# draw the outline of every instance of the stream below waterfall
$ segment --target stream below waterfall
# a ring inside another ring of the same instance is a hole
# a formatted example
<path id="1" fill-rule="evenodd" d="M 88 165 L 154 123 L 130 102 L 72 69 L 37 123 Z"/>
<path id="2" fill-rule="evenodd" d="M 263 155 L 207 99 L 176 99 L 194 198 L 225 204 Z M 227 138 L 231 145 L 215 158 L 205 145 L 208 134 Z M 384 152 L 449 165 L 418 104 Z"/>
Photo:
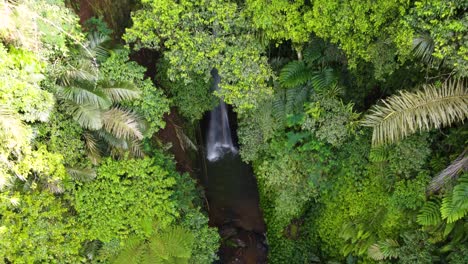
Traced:
<path id="1" fill-rule="evenodd" d="M 205 143 L 204 163 L 205 175 L 203 181 L 209 206 L 210 225 L 218 228 L 222 241 L 219 253 L 220 260 L 216 263 L 231 264 L 237 263 L 254 264 L 266 264 L 267 248 L 265 237 L 266 228 L 259 205 L 259 198 L 257 184 L 251 166 L 243 162 L 240 157 L 232 135 L 235 135 L 235 129 L 231 128 L 230 115 L 232 120 L 233 114 L 221 99 L 220 104 L 206 116 L 203 127 Z M 212 88 L 217 90 L 220 78 L 215 68 L 212 72 L 214 82 Z"/>

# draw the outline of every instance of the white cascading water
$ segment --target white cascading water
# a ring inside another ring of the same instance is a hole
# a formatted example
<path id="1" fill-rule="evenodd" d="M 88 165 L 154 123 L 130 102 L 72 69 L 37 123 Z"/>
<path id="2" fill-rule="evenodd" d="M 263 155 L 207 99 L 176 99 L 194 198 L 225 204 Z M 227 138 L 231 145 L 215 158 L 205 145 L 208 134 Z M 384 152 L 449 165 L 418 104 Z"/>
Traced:
<path id="1" fill-rule="evenodd" d="M 210 161 L 215 161 L 222 157 L 225 154 L 230 152 L 233 153 L 237 153 L 237 150 L 234 145 L 232 139 L 227 110 L 227 107 L 224 101 L 221 98 L 219 105 L 210 112 L 210 117 L 207 135 L 206 145 L 207 151 L 207 159 Z M 221 79 L 216 68 L 211 71 L 214 80 L 213 85 L 213 90 L 217 90 Z"/>

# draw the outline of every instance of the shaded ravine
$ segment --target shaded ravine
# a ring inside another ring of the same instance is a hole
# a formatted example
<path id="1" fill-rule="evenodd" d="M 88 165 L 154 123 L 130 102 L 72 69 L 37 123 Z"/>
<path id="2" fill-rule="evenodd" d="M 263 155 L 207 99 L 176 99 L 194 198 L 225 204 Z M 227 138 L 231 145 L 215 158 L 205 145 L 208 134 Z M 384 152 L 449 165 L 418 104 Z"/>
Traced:
<path id="1" fill-rule="evenodd" d="M 210 226 L 218 227 L 222 240 L 219 254 L 220 260 L 216 263 L 237 263 L 256 264 L 266 263 L 267 249 L 264 235 L 266 228 L 259 206 L 259 198 L 256 181 L 253 175 L 252 168 L 241 160 L 231 135 L 236 133 L 230 126 L 228 109 L 225 103 L 221 101 L 219 105 L 209 113 L 202 127 L 205 141 L 204 165 L 205 175 L 202 180 L 209 205 Z M 212 70 L 214 82 L 213 88 L 216 89 L 220 80 L 217 70 Z"/>

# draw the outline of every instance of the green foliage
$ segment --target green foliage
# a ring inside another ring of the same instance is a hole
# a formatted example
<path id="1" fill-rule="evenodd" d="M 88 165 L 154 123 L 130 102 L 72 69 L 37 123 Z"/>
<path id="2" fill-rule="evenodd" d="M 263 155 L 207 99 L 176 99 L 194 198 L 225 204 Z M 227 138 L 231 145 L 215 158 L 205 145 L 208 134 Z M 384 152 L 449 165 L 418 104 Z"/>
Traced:
<path id="1" fill-rule="evenodd" d="M 44 64 L 34 53 L 12 47 L 8 50 L 0 43 L 0 79 L 1 77 L 0 100 L 1 104 L 21 113 L 21 119 L 28 122 L 41 121 L 43 122 L 47 120 L 50 112 L 54 103 L 52 95 L 48 92 L 41 89 L 40 83 L 44 78 Z"/>
<path id="2" fill-rule="evenodd" d="M 130 102 L 125 102 L 125 104 L 130 106 L 142 117 L 147 121 L 148 127 L 145 132 L 145 136 L 150 137 L 157 131 L 165 126 L 163 115 L 169 111 L 169 100 L 166 98 L 161 90 L 154 86 L 151 80 L 147 79 L 144 74 L 146 69 L 136 63 L 129 60 L 129 49 L 119 49 L 111 52 L 110 57 L 101 65 L 100 70 L 101 74 L 108 80 L 113 80 L 117 82 L 127 82 L 135 84 L 141 92 L 139 100 L 134 100 Z"/>
<path id="3" fill-rule="evenodd" d="M 181 82 L 188 86 L 192 85 L 196 80 L 193 76 L 201 76 L 205 83 L 209 83 L 210 73 L 213 68 L 217 69 L 221 77 L 220 90 L 216 93 L 228 103 L 236 106 L 238 111 L 243 113 L 258 106 L 258 103 L 271 94 L 271 90 L 268 86 L 268 80 L 273 76 L 265 57 L 261 56 L 264 48 L 257 42 L 245 17 L 241 15 L 236 4 L 232 2 L 218 1 L 180 1 L 166 0 L 164 1 L 143 1 L 143 8 L 133 14 L 133 27 L 127 30 L 125 37 L 126 41 L 134 43 L 137 48 L 145 47 L 159 50 L 164 47 L 164 58 L 169 64 L 167 74 L 168 80 Z"/>
<path id="4" fill-rule="evenodd" d="M 350 66 L 355 68 L 357 60 L 361 59 L 372 62 L 376 65 L 378 74 L 380 75 L 385 72 L 391 72 L 396 67 L 394 59 L 396 54 L 406 55 L 411 44 L 412 31 L 403 21 L 403 17 L 408 13 L 409 1 L 405 0 L 383 1 L 366 2 L 358 1 L 330 1 L 316 0 L 312 2 L 312 9 L 304 14 L 304 19 L 308 28 L 318 36 L 329 40 L 333 43 L 337 43 L 340 47 L 347 55 L 350 61 Z M 397 52 L 396 46 L 403 47 Z"/>
<path id="5" fill-rule="evenodd" d="M 432 62 L 432 66 L 438 67 L 441 63 L 449 67 L 454 69 L 459 76 L 468 76 L 468 51 L 467 47 L 468 35 L 467 25 L 468 21 L 468 16 L 466 12 L 468 5 L 467 1 L 459 1 L 453 0 L 441 2 L 434 0 L 429 1 L 416 1 L 409 14 L 405 18 L 406 23 L 410 25 L 417 32 L 430 39 L 431 47 L 426 48 L 425 57 L 427 61 Z M 425 47 L 421 45 L 417 48 L 421 49 Z"/>
<path id="6" fill-rule="evenodd" d="M 164 228 L 170 225 L 178 215 L 176 202 L 170 199 L 175 181 L 172 177 L 168 176 L 169 172 L 155 163 L 157 162 L 149 157 L 141 160 L 129 160 L 115 161 L 108 159 L 99 167 L 97 177 L 94 181 L 77 187 L 73 200 L 79 219 L 87 229 L 87 235 L 89 239 L 97 239 L 107 242 L 114 238 L 123 238 L 132 234 L 144 239 L 152 232 L 151 223 L 155 222 L 156 228 Z"/>
<path id="7" fill-rule="evenodd" d="M 114 30 L 109 29 L 109 28 L 105 21 L 104 21 L 102 16 L 98 16 L 100 17 L 92 17 L 85 21 L 84 25 L 84 29 L 92 33 L 92 32 L 96 32 L 101 35 L 108 36 L 112 34 Z"/>
<path id="8" fill-rule="evenodd" d="M 83 130 L 77 123 L 72 120 L 67 118 L 67 116 L 63 114 L 63 111 L 55 111 L 50 114 L 48 122 L 39 124 L 34 127 L 37 133 L 34 140 L 35 144 L 43 144 L 47 145 L 48 150 L 55 153 L 61 153 L 63 156 L 63 162 L 66 167 L 86 166 L 87 164 L 86 151 L 84 143 L 81 137 Z"/>
<path id="9" fill-rule="evenodd" d="M 347 138 L 356 129 L 357 119 L 360 115 L 353 111 L 353 105 L 349 104 L 345 105 L 341 100 L 318 95 L 314 95 L 311 99 L 311 103 L 306 103 L 305 108 L 306 118 L 302 125 L 302 129 L 307 130 L 314 133 L 315 137 L 324 142 L 327 142 L 334 146 L 340 146 Z"/>
<path id="10" fill-rule="evenodd" d="M 194 238 L 192 248 L 192 253 L 188 263 L 192 264 L 205 263 L 211 263 L 218 259 L 217 253 L 219 246 L 220 242 L 220 238 L 216 228 L 212 228 L 208 226 L 208 218 L 200 212 L 196 210 L 191 210 L 183 215 L 183 221 L 181 224 L 182 226 L 190 231 Z"/>
<path id="11" fill-rule="evenodd" d="M 294 43 L 301 44 L 307 42 L 309 34 L 303 14 L 305 8 L 304 1 L 299 1 L 275 0 L 271 1 L 259 0 L 247 0 L 245 10 L 252 18 L 252 22 L 255 27 L 262 30 L 263 33 L 268 40 L 274 40 L 277 42 L 281 42 L 284 40 L 290 40 Z"/>
<path id="12" fill-rule="evenodd" d="M 78 18 L 72 11 L 65 7 L 63 1 L 59 0 L 23 0 L 14 2 L 2 0 L 0 3 L 0 13 L 2 17 L 2 22 L 0 26 L 0 38 L 7 43 L 12 44 L 18 47 L 38 53 L 42 57 L 46 58 L 67 55 L 70 51 L 68 44 L 72 42 L 80 45 L 83 38 L 78 23 Z"/>
<path id="13" fill-rule="evenodd" d="M 71 217 L 71 213 L 62 199 L 46 192 L 40 192 L 35 191 L 19 195 L 19 202 L 17 206 L 8 205 L 1 199 L 0 204 L 0 254 L 5 261 L 12 263 L 44 263 L 48 262 L 75 263 L 81 262 L 82 258 L 79 255 L 81 244 L 85 239 L 85 231 L 80 221 L 75 218 Z"/>
<path id="14" fill-rule="evenodd" d="M 167 74 L 170 67 L 169 63 L 165 59 L 158 65 L 160 69 L 157 75 L 161 82 L 162 86 L 166 88 L 171 95 L 172 102 L 179 110 L 180 114 L 192 122 L 201 119 L 204 113 L 213 109 L 219 103 L 219 99 L 216 98 L 211 90 L 213 85 L 206 81 L 203 75 L 190 75 L 193 81 L 189 84 L 176 80 L 172 81 L 168 79 Z"/>

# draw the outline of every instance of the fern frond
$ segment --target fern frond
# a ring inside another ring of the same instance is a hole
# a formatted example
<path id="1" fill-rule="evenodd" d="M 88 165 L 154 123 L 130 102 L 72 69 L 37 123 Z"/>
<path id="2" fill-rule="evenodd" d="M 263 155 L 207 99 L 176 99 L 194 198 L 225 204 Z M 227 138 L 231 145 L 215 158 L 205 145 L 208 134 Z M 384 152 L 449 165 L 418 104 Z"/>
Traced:
<path id="1" fill-rule="evenodd" d="M 165 260 L 173 259 L 175 258 L 188 260 L 192 253 L 192 247 L 194 240 L 192 233 L 188 230 L 182 227 L 176 226 L 177 227 L 172 227 L 158 234 L 153 235 L 150 240 L 149 245 L 150 251 L 153 251 L 153 254 L 156 255 Z"/>
<path id="2" fill-rule="evenodd" d="M 420 225 L 425 226 L 434 226 L 439 225 L 442 221 L 442 219 L 440 213 L 440 203 L 437 199 L 437 201 L 429 201 L 425 203 L 425 204 L 421 209 L 417 217 L 417 221 Z"/>
<path id="3" fill-rule="evenodd" d="M 385 146 L 376 146 L 378 147 L 371 148 L 371 150 L 369 156 L 370 161 L 375 162 L 383 162 L 388 160 L 388 148 Z"/>
<path id="4" fill-rule="evenodd" d="M 369 114 L 365 116 L 362 125 L 373 128 L 373 135 L 372 139 L 373 145 L 377 145 L 394 142 L 399 140 L 418 130 L 426 131 L 432 129 L 450 125 L 458 121 L 462 121 L 468 117 L 468 92 L 463 81 L 460 80 L 456 81 L 449 81 L 443 84 L 441 88 L 430 85 L 424 86 L 423 90 L 413 93 L 404 91 L 383 101 L 381 105 L 377 105 L 372 108 Z"/>
<path id="5" fill-rule="evenodd" d="M 440 172 L 437 176 L 432 179 L 428 189 L 429 192 L 434 192 L 440 190 L 444 185 L 446 183 L 458 175 L 460 172 L 468 170 L 468 156 L 466 156 L 468 149 L 465 149 L 462 154 L 455 159 L 447 168 Z"/>
<path id="6" fill-rule="evenodd" d="M 285 105 L 285 107 L 286 115 L 293 114 L 303 109 L 302 108 L 305 101 L 306 102 L 309 96 L 309 88 L 305 86 L 297 86 L 297 87 L 286 90 Z"/>
<path id="7" fill-rule="evenodd" d="M 456 203 L 454 202 L 452 197 L 451 196 L 447 196 L 443 198 L 442 203 L 440 210 L 443 219 L 446 219 L 447 223 L 452 223 L 464 217 L 468 211 L 468 208 L 463 204 Z"/>
<path id="8" fill-rule="evenodd" d="M 332 87 L 332 85 L 336 83 L 337 79 L 337 77 L 333 69 L 327 67 L 315 72 L 312 75 L 310 80 L 311 80 L 313 87 L 315 91 L 323 91 L 331 87 Z"/>
<path id="9" fill-rule="evenodd" d="M 304 60 L 307 64 L 308 65 L 312 65 L 323 56 L 323 52 L 324 46 L 323 48 L 323 43 L 321 42 L 314 41 L 313 43 L 304 50 Z"/>
<path id="10" fill-rule="evenodd" d="M 442 201 L 442 205 L 440 209 L 441 215 L 442 213 L 442 218 L 447 220 L 447 223 L 453 223 L 458 220 L 464 217 L 468 212 L 468 173 L 466 173 L 461 177 L 460 177 L 456 185 L 453 189 L 451 195 L 450 193 L 445 196 Z"/>
<path id="11" fill-rule="evenodd" d="M 103 127 L 106 131 L 118 138 L 125 139 L 143 139 L 143 135 L 140 126 L 140 118 L 133 112 L 115 107 L 103 113 L 102 117 Z"/>
<path id="12" fill-rule="evenodd" d="M 468 173 L 465 173 L 458 179 L 457 184 L 453 189 L 452 196 L 454 204 L 455 203 L 459 203 L 463 205 L 464 207 L 468 207 Z"/>
<path id="13" fill-rule="evenodd" d="M 279 97 L 276 97 L 272 102 L 272 113 L 273 117 L 281 123 L 283 123 L 287 120 L 285 119 L 287 114 L 286 112 L 285 101 L 285 100 L 283 96 Z"/>
<path id="14" fill-rule="evenodd" d="M 143 254 L 145 253 L 147 245 L 142 240 L 135 236 L 131 236 L 125 240 L 125 244 L 122 250 L 111 262 L 113 264 L 125 264 L 132 263 L 139 264 Z"/>
<path id="15" fill-rule="evenodd" d="M 286 65 L 281 69 L 279 77 L 279 81 L 282 86 L 286 88 L 291 88 L 306 84 L 309 79 L 310 79 L 311 71 L 302 61 L 292 61 Z"/>

